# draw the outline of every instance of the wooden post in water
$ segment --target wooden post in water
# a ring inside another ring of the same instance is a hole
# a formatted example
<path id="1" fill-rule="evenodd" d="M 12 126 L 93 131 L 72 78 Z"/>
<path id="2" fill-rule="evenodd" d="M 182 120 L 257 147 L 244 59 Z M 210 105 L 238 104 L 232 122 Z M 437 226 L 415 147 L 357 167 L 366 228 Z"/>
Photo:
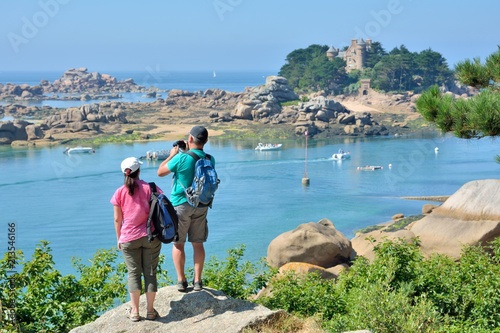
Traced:
<path id="1" fill-rule="evenodd" d="M 307 163 L 307 157 L 308 139 L 308 131 L 306 130 L 305 134 L 306 138 L 305 153 L 305 167 L 304 178 L 302 178 L 302 185 L 305 186 L 309 186 L 310 184 L 310 179 L 308 178 Z"/>

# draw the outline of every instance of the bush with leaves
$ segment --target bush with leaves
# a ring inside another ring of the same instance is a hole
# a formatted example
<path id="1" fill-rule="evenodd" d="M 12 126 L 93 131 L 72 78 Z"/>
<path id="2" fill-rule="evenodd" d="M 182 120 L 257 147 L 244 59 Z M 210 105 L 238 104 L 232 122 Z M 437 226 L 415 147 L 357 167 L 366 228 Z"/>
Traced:
<path id="1" fill-rule="evenodd" d="M 419 249 L 417 240 L 409 242 L 403 240 L 385 241 L 376 245 L 374 249 L 376 256 L 373 263 L 362 257 L 357 258 L 350 268 L 340 274 L 336 281 L 323 280 L 316 274 L 299 275 L 287 274 L 271 282 L 271 294 L 259 300 L 263 305 L 273 309 L 282 309 L 303 317 L 320 316 L 326 331 L 339 332 L 362 329 L 369 329 L 375 332 L 476 332 L 480 333 L 493 332 L 500 332 L 500 244 L 500 238 L 490 244 L 488 248 L 477 246 L 471 246 L 464 248 L 461 258 L 457 262 L 443 255 L 434 255 L 429 258 L 424 258 Z"/>
<path id="2" fill-rule="evenodd" d="M 12 274 L 11 263 L 13 259 L 6 254 L 0 261 L 0 299 L 3 306 L 3 315 L 4 321 L 0 324 L 0 328 L 13 331 L 32 332 L 67 332 L 75 327 L 83 325 L 96 319 L 100 313 L 109 309 L 115 305 L 117 300 L 124 301 L 127 294 L 126 283 L 126 267 L 123 261 L 118 262 L 119 253 L 117 249 L 105 250 L 98 250 L 90 260 L 90 264 L 83 264 L 80 259 L 73 259 L 73 265 L 76 269 L 77 275 L 69 275 L 63 276 L 56 268 L 48 241 L 42 241 L 35 249 L 31 260 L 26 260 L 21 250 L 16 253 L 16 261 L 19 268 L 17 273 Z M 159 266 L 159 277 L 163 284 L 169 282 L 166 272 Z"/>
<path id="3" fill-rule="evenodd" d="M 224 262 L 214 257 L 209 260 L 205 266 L 204 273 L 204 281 L 207 286 L 222 291 L 231 297 L 241 299 L 246 299 L 255 294 L 264 287 L 266 283 L 275 272 L 262 259 L 256 264 L 248 261 L 240 262 L 244 254 L 245 248 L 244 244 L 239 247 L 227 250 L 228 255 Z"/>

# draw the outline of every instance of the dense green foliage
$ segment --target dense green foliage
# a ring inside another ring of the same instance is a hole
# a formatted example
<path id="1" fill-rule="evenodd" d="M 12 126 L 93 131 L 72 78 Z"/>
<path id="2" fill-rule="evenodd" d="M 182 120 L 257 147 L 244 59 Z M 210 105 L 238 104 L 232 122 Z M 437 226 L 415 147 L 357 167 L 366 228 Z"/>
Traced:
<path id="1" fill-rule="evenodd" d="M 398 48 L 395 48 L 385 56 L 381 57 L 379 62 L 375 64 L 371 73 L 372 87 L 384 91 L 406 91 L 410 90 L 419 91 L 436 84 L 440 85 L 450 83 L 453 78 L 453 74 L 449 69 L 446 60 L 441 54 L 429 49 L 419 52 L 411 52 L 403 45 Z"/>
<path id="2" fill-rule="evenodd" d="M 371 79 L 372 88 L 383 91 L 405 91 L 409 90 L 420 91 L 436 84 L 440 85 L 449 83 L 453 78 L 453 73 L 448 67 L 446 60 L 441 54 L 430 49 L 419 52 L 411 52 L 403 45 L 387 53 L 379 42 L 373 42 L 371 48 L 367 50 L 365 63 L 362 71 L 356 70 L 346 74 L 345 67 L 345 61 L 336 57 L 332 62 L 326 57 L 327 46 L 311 45 L 307 48 L 294 50 L 286 58 L 286 64 L 282 66 L 279 75 L 286 77 L 291 87 L 299 92 L 305 92 L 323 90 L 335 93 L 353 93 L 358 91 L 360 78 L 367 78 Z"/>
<path id="3" fill-rule="evenodd" d="M 352 330 L 369 329 L 373 332 L 458 332 L 500 332 L 500 279 L 500 238 L 492 244 L 492 254 L 478 246 L 465 248 L 460 260 L 456 261 L 437 254 L 426 260 L 420 253 L 417 242 L 408 244 L 403 241 L 388 241 L 375 246 L 376 258 L 372 263 L 362 257 L 357 259 L 351 268 L 340 275 L 336 282 L 321 279 L 315 274 L 300 276 L 288 274 L 278 280 L 272 280 L 272 295 L 260 301 L 267 307 L 284 309 L 289 312 L 304 316 L 321 315 L 325 329 L 330 332 L 340 332 Z"/>
<path id="4" fill-rule="evenodd" d="M 252 295 L 256 294 L 259 290 L 263 288 L 271 276 L 276 272 L 269 268 L 263 259 L 257 265 L 248 261 L 240 262 L 244 254 L 245 246 L 242 245 L 237 248 L 227 250 L 228 255 L 224 262 L 213 256 L 207 263 L 204 269 L 204 281 L 207 286 L 224 292 L 229 296 L 241 299 L 247 299 Z"/>
<path id="5" fill-rule="evenodd" d="M 124 301 L 127 294 L 126 283 L 126 267 L 123 261 L 117 262 L 119 253 L 116 249 L 108 250 L 100 250 L 96 252 L 88 265 L 84 264 L 78 259 L 73 259 L 73 265 L 76 269 L 77 275 L 68 275 L 64 276 L 56 269 L 48 242 L 42 241 L 35 249 L 33 256 L 27 261 L 21 251 L 16 252 L 17 271 L 13 274 L 12 265 L 14 259 L 6 253 L 0 261 L 0 299 L 2 306 L 3 320 L 0 325 L 1 331 L 36 332 L 67 332 L 73 328 L 95 320 L 100 313 L 113 307 L 117 300 Z M 164 285 L 171 282 L 166 271 L 161 269 L 161 264 L 158 271 L 159 283 Z M 162 256 L 159 263 L 164 262 Z"/>
<path id="6" fill-rule="evenodd" d="M 441 92 L 437 86 L 432 87 L 423 93 L 417 101 L 417 109 L 425 119 L 434 123 L 444 132 L 451 132 L 459 138 L 481 138 L 485 136 L 498 136 L 500 132 L 500 46 L 498 51 L 487 57 L 486 62 L 482 65 L 479 59 L 466 60 L 457 64 L 456 69 L 457 77 L 461 83 L 481 89 L 480 93 L 469 99 L 457 99 Z"/>
<path id="7" fill-rule="evenodd" d="M 417 240 L 409 244 L 404 241 L 386 241 L 375 246 L 376 257 L 372 263 L 362 257 L 357 258 L 349 269 L 340 274 L 337 280 L 323 280 L 318 274 L 296 275 L 289 273 L 279 276 L 262 261 L 257 264 L 242 261 L 245 247 L 228 250 L 228 256 L 223 262 L 214 257 L 207 262 L 204 279 L 207 286 L 224 291 L 231 297 L 248 299 L 266 284 L 271 292 L 257 301 L 272 309 L 283 309 L 292 314 L 303 317 L 313 317 L 320 321 L 327 332 L 339 332 L 369 328 L 373 333 L 390 332 L 407 333 L 430 332 L 473 333 L 500 332 L 500 237 L 484 248 L 479 246 L 465 247 L 459 260 L 454 260 L 442 255 L 435 255 L 425 259 L 419 249 Z M 123 300 L 126 295 L 124 263 L 116 264 L 117 250 L 98 251 L 86 266 L 75 260 L 79 278 L 72 275 L 62 276 L 55 268 L 48 242 L 43 242 L 36 249 L 32 259 L 26 262 L 20 252 L 17 258 L 21 271 L 10 276 L 7 256 L 0 261 L 0 279 L 3 320 L 0 331 L 45 332 L 64 332 L 93 320 L 101 313 L 114 305 L 117 299 Z M 166 272 L 160 269 L 160 279 L 165 283 Z M 17 324 L 12 324 L 13 312 L 17 319 Z"/>
<path id="8" fill-rule="evenodd" d="M 280 70 L 279 75 L 287 78 L 291 87 L 299 91 L 337 90 L 341 89 L 352 82 L 348 82 L 345 70 L 345 63 L 342 59 L 338 58 L 330 62 L 326 55 L 328 47 L 314 44 L 305 49 L 298 49 L 290 53 L 286 58 L 286 64 Z"/>

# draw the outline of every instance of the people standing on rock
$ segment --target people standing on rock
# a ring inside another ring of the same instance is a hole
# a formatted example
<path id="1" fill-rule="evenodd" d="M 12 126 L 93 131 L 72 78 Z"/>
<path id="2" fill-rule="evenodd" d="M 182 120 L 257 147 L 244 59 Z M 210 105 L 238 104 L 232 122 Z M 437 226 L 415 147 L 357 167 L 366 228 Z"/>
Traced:
<path id="1" fill-rule="evenodd" d="M 170 199 L 177 212 L 179 219 L 178 233 L 179 237 L 178 241 L 173 243 L 172 256 L 177 275 L 177 289 L 182 292 L 187 291 L 188 285 L 185 273 L 185 241 L 192 242 L 193 250 L 194 273 L 193 288 L 194 291 L 199 291 L 203 289 L 202 278 L 202 274 L 205 258 L 204 242 L 206 242 L 208 235 L 208 223 L 207 218 L 208 206 L 203 206 L 193 207 L 187 201 L 184 189 L 190 186 L 194 178 L 195 166 L 196 161 L 193 157 L 186 153 L 179 153 L 179 146 L 177 145 L 170 150 L 170 154 L 160 165 L 157 171 L 158 176 L 163 177 L 171 173 L 175 173 L 174 182 L 172 187 Z M 205 158 L 204 146 L 208 140 L 208 132 L 206 128 L 202 126 L 194 126 L 189 133 L 187 143 L 187 149 L 197 155 L 201 158 Z M 215 166 L 215 159 L 211 157 L 212 166 Z"/>
<path id="2" fill-rule="evenodd" d="M 144 277 L 144 287 L 147 303 L 147 310 L 146 319 L 155 320 L 159 315 L 154 306 L 157 289 L 157 278 L 156 274 L 161 248 L 161 241 L 156 238 L 148 242 L 147 223 L 150 206 L 151 189 L 148 183 L 139 178 L 141 161 L 134 157 L 130 157 L 123 160 L 121 164 L 121 169 L 125 177 L 123 185 L 117 189 L 110 200 L 114 210 L 114 222 L 117 239 L 117 248 L 122 251 L 128 271 L 128 286 L 131 302 L 131 307 L 127 317 L 134 322 L 142 320 L 139 313 L 139 301 L 142 288 L 142 277 Z M 161 189 L 157 187 L 158 193 L 163 193 Z"/>

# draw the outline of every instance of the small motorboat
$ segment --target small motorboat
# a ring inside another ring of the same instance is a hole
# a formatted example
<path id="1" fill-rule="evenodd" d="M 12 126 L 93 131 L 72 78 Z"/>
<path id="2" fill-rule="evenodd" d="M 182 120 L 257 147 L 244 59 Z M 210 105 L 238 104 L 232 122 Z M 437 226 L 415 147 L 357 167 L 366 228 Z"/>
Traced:
<path id="1" fill-rule="evenodd" d="M 382 166 L 378 166 L 368 165 L 366 166 L 357 167 L 357 170 L 366 171 L 372 171 L 384 169 L 383 168 Z"/>
<path id="2" fill-rule="evenodd" d="M 146 156 L 141 156 L 140 159 L 155 160 L 163 160 L 167 158 L 169 156 L 170 152 L 167 150 L 162 150 L 158 151 L 148 151 L 146 152 Z"/>
<path id="3" fill-rule="evenodd" d="M 342 149 L 338 149 L 340 150 L 338 152 L 333 154 L 332 157 L 333 160 L 337 160 L 339 161 L 347 159 L 350 159 L 351 155 L 350 156 L 350 152 L 346 152 Z"/>
<path id="4" fill-rule="evenodd" d="M 276 150 L 281 148 L 282 146 L 282 144 L 272 144 L 268 143 L 268 144 L 259 143 L 255 149 L 256 150 L 264 151 L 269 150 Z"/>
<path id="5" fill-rule="evenodd" d="M 71 148 L 67 146 L 63 153 L 67 154 L 84 153 L 95 153 L 95 150 L 91 147 L 85 147 L 79 146 Z"/>

